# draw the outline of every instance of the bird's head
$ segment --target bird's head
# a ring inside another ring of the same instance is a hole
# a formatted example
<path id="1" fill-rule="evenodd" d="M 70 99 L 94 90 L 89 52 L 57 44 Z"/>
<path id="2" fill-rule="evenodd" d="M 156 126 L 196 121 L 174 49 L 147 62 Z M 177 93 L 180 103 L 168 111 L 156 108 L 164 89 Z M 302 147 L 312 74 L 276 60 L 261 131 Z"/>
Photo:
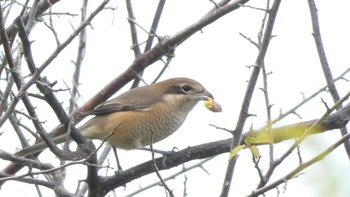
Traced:
<path id="1" fill-rule="evenodd" d="M 214 99 L 211 93 L 205 89 L 203 85 L 196 81 L 192 79 L 188 78 L 173 78 L 154 84 L 154 88 L 160 92 L 162 100 L 170 106 L 179 109 L 183 110 L 187 113 L 192 110 L 195 105 L 200 101 L 206 101 Z M 221 108 L 217 111 L 221 111 Z"/>

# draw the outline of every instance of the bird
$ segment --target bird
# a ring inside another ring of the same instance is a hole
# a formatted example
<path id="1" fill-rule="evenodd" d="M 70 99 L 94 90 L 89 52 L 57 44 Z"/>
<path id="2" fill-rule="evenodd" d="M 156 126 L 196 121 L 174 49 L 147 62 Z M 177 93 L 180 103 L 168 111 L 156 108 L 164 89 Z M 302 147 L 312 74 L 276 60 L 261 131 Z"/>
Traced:
<path id="1" fill-rule="evenodd" d="M 82 135 L 90 139 L 96 139 L 103 140 L 113 147 L 126 150 L 142 148 L 149 145 L 160 141 L 166 138 L 175 132 L 184 122 L 188 114 L 196 105 L 200 101 L 206 101 L 205 106 L 212 111 L 219 112 L 222 110 L 220 105 L 214 101 L 214 97 L 197 81 L 189 78 L 181 77 L 176 78 L 172 78 L 156 83 L 134 88 L 114 98 L 99 105 L 91 111 L 85 113 L 84 115 L 95 115 L 93 117 L 77 129 Z M 39 142 L 14 154 L 23 157 L 28 156 L 43 151 L 47 146 L 45 142 Z M 66 133 L 53 138 L 52 141 L 57 144 L 65 142 L 68 138 Z"/>

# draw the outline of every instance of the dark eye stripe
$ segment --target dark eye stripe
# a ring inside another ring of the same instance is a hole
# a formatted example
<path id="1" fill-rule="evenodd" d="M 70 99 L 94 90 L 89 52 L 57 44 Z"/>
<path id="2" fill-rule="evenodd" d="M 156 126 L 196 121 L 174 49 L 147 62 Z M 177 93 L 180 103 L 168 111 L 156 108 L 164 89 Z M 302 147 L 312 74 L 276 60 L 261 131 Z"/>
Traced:
<path id="1" fill-rule="evenodd" d="M 185 94 L 180 86 L 170 86 L 165 90 L 164 94 Z"/>

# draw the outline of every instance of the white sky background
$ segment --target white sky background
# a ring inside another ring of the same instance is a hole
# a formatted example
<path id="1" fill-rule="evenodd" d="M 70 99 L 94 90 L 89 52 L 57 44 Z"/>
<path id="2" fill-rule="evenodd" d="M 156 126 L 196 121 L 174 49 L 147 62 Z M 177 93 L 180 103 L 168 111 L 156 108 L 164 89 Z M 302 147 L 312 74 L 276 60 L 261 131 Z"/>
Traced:
<path id="1" fill-rule="evenodd" d="M 209 127 L 210 123 L 230 129 L 235 127 L 246 87 L 251 71 L 247 66 L 253 65 L 258 51 L 253 45 L 239 35 L 240 32 L 256 41 L 262 18 L 263 12 L 247 8 L 242 8 L 225 16 L 196 34 L 176 49 L 174 59 L 161 79 L 179 76 L 191 77 L 201 82 L 222 106 L 224 111 L 220 113 L 212 113 L 199 104 L 189 116 L 186 122 L 174 135 L 155 145 L 157 149 L 170 150 L 175 146 L 181 149 L 203 143 L 230 137 L 228 133 Z M 265 60 L 267 70 L 272 72 L 268 79 L 268 85 L 273 118 L 278 116 L 281 109 L 284 113 L 302 100 L 302 93 L 308 96 L 326 84 L 319 61 L 312 34 L 312 29 L 307 0 L 294 0 L 281 3 L 273 33 L 276 37 L 272 39 Z M 82 70 L 80 92 L 83 98 L 78 101 L 80 105 L 96 93 L 111 80 L 124 71 L 131 63 L 134 57 L 130 49 L 131 43 L 124 1 L 111 1 L 110 7 L 118 6 L 116 11 L 105 11 L 92 21 L 92 28 L 88 28 L 87 51 Z M 350 171 L 348 159 L 343 147 L 340 147 L 322 161 L 308 168 L 297 178 L 288 181 L 286 189 L 279 187 L 282 196 L 330 196 L 341 197 L 350 195 L 348 187 Z M 337 1 L 316 1 L 323 41 L 334 78 L 350 66 L 348 60 L 350 43 L 349 12 L 349 2 L 345 0 Z M 159 36 L 172 35 L 198 20 L 202 16 L 213 6 L 212 2 L 201 0 L 167 0 L 158 31 Z M 229 154 L 222 154 L 203 165 L 209 174 L 199 168 L 186 173 L 188 196 L 219 196 Z M 258 175 L 251 160 L 251 153 L 245 149 L 240 155 L 235 171 L 230 196 L 245 196 L 255 188 L 258 180 Z M 57 87 L 65 88 L 64 81 L 69 84 L 76 54 L 76 43 L 65 50 L 48 68 L 45 72 L 49 79 L 59 81 Z M 30 39 L 35 41 L 32 45 L 36 64 L 40 65 L 55 48 L 53 36 L 49 30 L 40 23 L 32 33 Z M 319 135 L 309 137 L 301 148 L 304 162 L 318 154 L 340 138 L 339 131 L 330 131 Z M 260 128 L 266 122 L 266 112 L 262 91 L 258 90 L 262 85 L 260 76 L 249 112 L 257 115 L 248 119 L 246 127 Z M 304 121 L 319 118 L 326 110 L 321 101 L 321 97 L 331 106 L 333 102 L 329 94 L 323 93 L 297 111 Z M 133 4 L 137 23 L 145 28 L 149 29 L 158 1 L 146 1 L 134 0 Z M 36 196 L 33 186 L 16 182 L 8 182 L 0 189 L 0 196 Z M 139 151 L 119 151 L 121 161 L 124 169 L 151 159 L 150 153 Z M 71 22 L 75 26 L 79 23 L 80 17 L 61 16 L 54 24 L 62 42 L 72 31 Z M 154 173 L 116 190 L 117 196 L 124 196 L 136 189 L 159 180 Z M 293 153 L 287 161 L 275 171 L 273 178 L 278 179 L 298 166 L 297 154 Z M 80 1 L 63 1 L 54 5 L 54 10 L 80 14 Z M 73 192 L 76 187 L 68 180 L 84 179 L 85 167 L 70 167 L 68 173 L 78 172 L 72 176 L 67 176 L 67 183 Z M 174 190 L 175 196 L 183 196 L 184 174 L 168 182 L 169 187 Z M 148 68 L 144 78 L 150 83 L 157 74 L 163 64 L 157 63 Z M 138 196 L 164 196 L 163 188 L 157 187 Z M 349 82 L 341 81 L 336 84 L 341 97 L 349 91 Z M 284 142 L 275 146 L 275 156 L 281 155 L 292 143 Z M 259 147 L 262 155 L 262 169 L 267 170 L 268 154 L 266 147 Z M 0 145 L 14 139 L 12 131 L 6 131 L 0 138 Z M 301 121 L 297 116 L 291 115 L 277 125 L 283 125 Z M 58 123 L 48 113 L 46 126 L 48 130 Z M 266 2 L 256 0 L 248 2 L 248 6 L 264 7 Z M 180 170 L 181 166 L 173 170 L 160 172 L 164 177 Z M 14 152 L 19 143 L 8 144 L 7 151 Z M 144 40 L 149 36 L 139 29 L 139 42 Z M 89 1 L 89 9 L 93 10 L 100 1 Z M 62 92 L 58 94 L 67 106 L 66 94 Z M 47 113 L 47 106 L 37 106 L 42 113 Z M 266 196 L 277 196 L 276 190 L 271 190 Z M 0 161 L 0 167 L 5 166 L 6 162 Z M 187 163 L 187 167 L 198 161 Z M 110 160 L 114 166 L 114 157 Z"/>

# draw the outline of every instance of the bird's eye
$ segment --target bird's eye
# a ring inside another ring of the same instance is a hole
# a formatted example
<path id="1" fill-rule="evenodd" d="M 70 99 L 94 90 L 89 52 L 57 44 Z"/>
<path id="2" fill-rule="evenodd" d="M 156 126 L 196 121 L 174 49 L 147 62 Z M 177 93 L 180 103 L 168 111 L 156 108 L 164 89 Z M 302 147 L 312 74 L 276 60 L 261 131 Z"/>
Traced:
<path id="1" fill-rule="evenodd" d="M 192 87 L 187 85 L 183 85 L 181 88 L 181 90 L 185 93 L 189 93 L 192 89 Z"/>

